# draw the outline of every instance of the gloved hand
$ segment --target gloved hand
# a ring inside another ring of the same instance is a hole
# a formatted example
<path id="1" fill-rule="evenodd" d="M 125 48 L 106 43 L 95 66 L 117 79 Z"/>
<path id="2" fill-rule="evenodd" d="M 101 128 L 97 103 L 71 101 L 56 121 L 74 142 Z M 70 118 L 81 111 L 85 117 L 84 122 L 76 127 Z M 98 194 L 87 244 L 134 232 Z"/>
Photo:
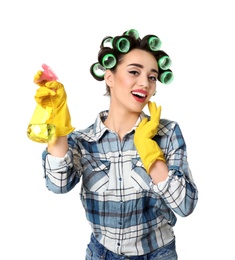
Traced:
<path id="1" fill-rule="evenodd" d="M 157 134 L 157 131 L 159 123 L 161 111 L 161 106 L 157 107 L 155 103 L 150 101 L 148 102 L 148 106 L 150 113 L 150 120 L 147 119 L 149 118 L 144 118 L 136 129 L 134 136 L 134 143 L 142 161 L 146 170 L 149 175 L 150 173 L 150 169 L 153 163 L 157 160 L 165 161 L 163 153 L 156 141 L 155 141 L 151 139 Z"/>
<path id="2" fill-rule="evenodd" d="M 53 137 L 65 136 L 72 132 L 75 128 L 71 126 L 71 120 L 69 110 L 67 104 L 67 95 L 62 84 L 57 81 L 41 81 L 39 80 L 42 73 L 40 70 L 34 77 L 34 82 L 40 86 L 36 92 L 35 98 L 37 105 L 32 118 L 29 125 L 27 133 L 28 133 L 28 137 L 34 141 L 44 143 L 49 141 Z"/>
<path id="3" fill-rule="evenodd" d="M 72 132 L 75 128 L 71 126 L 71 120 L 69 110 L 67 104 L 67 95 L 64 89 L 64 87 L 60 82 L 56 81 L 45 82 L 45 86 L 41 86 L 36 92 L 35 99 L 38 104 L 45 109 L 51 109 L 51 113 L 49 117 L 46 121 L 47 124 L 51 124 L 55 125 L 56 129 L 55 130 L 55 135 L 56 137 L 61 136 L 65 136 Z"/>

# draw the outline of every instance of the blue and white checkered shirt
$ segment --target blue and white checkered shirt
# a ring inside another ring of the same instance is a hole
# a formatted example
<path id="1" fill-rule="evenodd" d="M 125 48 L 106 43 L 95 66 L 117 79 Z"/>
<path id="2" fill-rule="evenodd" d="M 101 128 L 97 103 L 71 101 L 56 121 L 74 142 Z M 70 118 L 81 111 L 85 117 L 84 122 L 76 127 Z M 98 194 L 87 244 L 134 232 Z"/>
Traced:
<path id="1" fill-rule="evenodd" d="M 156 185 L 151 182 L 151 178 L 146 172 L 133 141 L 134 131 L 141 120 L 146 114 L 142 113 L 132 130 L 126 134 L 121 142 L 116 133 L 108 129 L 103 123 L 109 112 L 104 110 L 97 118 L 94 124 L 84 130 L 71 133 L 68 138 L 69 150 L 64 158 L 53 157 L 45 150 L 43 154 L 43 165 L 45 172 L 46 184 L 48 189 L 56 193 L 65 193 L 71 190 L 81 179 L 81 200 L 85 210 L 87 219 L 91 225 L 93 233 L 100 243 L 116 254 L 135 255 L 143 255 L 165 245 L 174 239 L 174 233 L 172 228 L 176 222 L 176 215 L 187 216 L 194 210 L 198 199 L 198 192 L 190 171 L 187 159 L 186 145 L 178 124 L 172 121 L 161 119 L 156 137 L 154 138 L 162 150 L 168 166 L 169 172 L 167 180 Z"/>

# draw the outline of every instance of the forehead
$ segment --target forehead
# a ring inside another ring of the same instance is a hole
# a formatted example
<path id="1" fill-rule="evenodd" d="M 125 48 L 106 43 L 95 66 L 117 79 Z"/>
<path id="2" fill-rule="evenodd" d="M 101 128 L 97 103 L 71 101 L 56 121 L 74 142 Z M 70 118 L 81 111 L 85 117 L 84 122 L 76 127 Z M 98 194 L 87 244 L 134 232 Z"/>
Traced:
<path id="1" fill-rule="evenodd" d="M 156 58 L 152 54 L 147 51 L 139 49 L 134 49 L 132 50 L 123 56 L 122 63 L 127 64 L 125 65 L 132 64 L 141 64 L 141 65 L 150 67 L 155 68 L 157 69 L 158 67 Z"/>

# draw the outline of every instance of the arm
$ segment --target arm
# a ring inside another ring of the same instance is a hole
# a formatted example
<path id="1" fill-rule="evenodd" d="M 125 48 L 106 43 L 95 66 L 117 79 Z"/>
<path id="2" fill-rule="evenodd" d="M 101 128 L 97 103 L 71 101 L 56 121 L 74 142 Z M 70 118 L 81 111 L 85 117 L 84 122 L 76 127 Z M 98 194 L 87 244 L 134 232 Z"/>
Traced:
<path id="1" fill-rule="evenodd" d="M 64 137 L 59 137 L 54 141 L 48 143 L 48 148 L 43 152 L 42 157 L 42 161 L 46 183 L 47 188 L 51 191 L 58 194 L 62 193 L 66 193 L 73 189 L 80 180 L 82 171 L 80 161 L 81 156 L 78 151 L 78 149 L 74 141 L 73 141 L 71 137 L 62 136 Z M 68 137 L 70 141 L 70 147 L 68 144 Z"/>
<path id="2" fill-rule="evenodd" d="M 50 154 L 56 157 L 64 157 L 68 150 L 68 143 L 67 136 L 62 136 L 48 142 L 48 149 L 47 149 Z"/>
<path id="3" fill-rule="evenodd" d="M 38 71 L 34 78 L 34 82 L 39 85 L 39 87 L 36 92 L 35 99 L 39 107 L 48 111 L 47 117 L 41 117 L 40 114 L 42 110 L 37 110 L 35 114 L 35 121 L 39 126 L 42 124 L 54 125 L 55 129 L 52 135 L 48 136 L 46 131 L 41 133 L 45 134 L 44 138 L 38 138 L 37 134 L 42 135 L 36 131 L 35 132 L 31 139 L 35 141 L 42 141 L 48 143 L 47 149 L 43 152 L 42 159 L 47 188 L 55 193 L 64 193 L 69 191 L 79 182 L 81 169 L 80 164 L 80 158 L 78 155 L 78 151 L 74 148 L 69 148 L 67 136 L 75 129 L 71 125 L 71 120 L 69 110 L 67 104 L 67 95 L 63 85 L 60 82 L 56 81 L 57 77 L 52 81 L 48 81 L 48 73 L 44 74 L 42 71 Z M 43 118 L 44 121 L 39 121 Z M 75 143 L 73 147 L 76 147 Z M 54 78 L 55 75 L 52 73 Z"/>
<path id="4" fill-rule="evenodd" d="M 159 141 L 159 145 L 164 151 L 168 170 L 167 177 L 164 169 L 164 174 L 163 174 L 166 179 L 162 178 L 162 182 L 155 182 L 155 179 L 159 172 L 157 164 L 154 164 L 151 170 L 151 176 L 153 179 L 153 190 L 161 196 L 165 201 L 168 206 L 174 211 L 181 216 L 187 216 L 192 213 L 196 206 L 198 199 L 198 191 L 196 186 L 193 180 L 191 172 L 188 164 L 187 157 L 186 145 L 179 126 L 172 122 L 165 126 L 164 132 L 167 132 L 167 137 L 163 138 Z M 164 148 L 166 143 L 169 144 Z"/>
<path id="5" fill-rule="evenodd" d="M 168 207 L 177 213 L 182 216 L 186 216 L 192 213 L 197 203 L 198 197 L 198 192 L 196 186 L 193 181 L 191 173 L 188 165 L 186 147 L 180 128 L 176 123 L 170 122 L 166 125 L 160 125 L 161 129 L 158 129 L 160 117 L 161 107 L 156 107 L 156 104 L 149 102 L 149 109 L 151 116 L 149 121 L 145 117 L 137 128 L 134 137 L 134 142 L 147 173 L 150 174 L 152 179 L 153 189 L 157 194 L 163 198 Z M 157 136 L 157 129 L 159 134 Z"/>

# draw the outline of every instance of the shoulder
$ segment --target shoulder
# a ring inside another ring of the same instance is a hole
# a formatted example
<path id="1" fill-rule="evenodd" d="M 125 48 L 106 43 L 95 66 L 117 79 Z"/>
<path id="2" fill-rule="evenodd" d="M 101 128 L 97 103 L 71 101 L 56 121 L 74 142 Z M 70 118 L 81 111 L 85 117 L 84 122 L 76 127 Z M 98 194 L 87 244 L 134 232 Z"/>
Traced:
<path id="1" fill-rule="evenodd" d="M 76 139 L 92 139 L 92 138 L 94 135 L 94 123 L 92 124 L 86 128 L 77 130 L 71 133 L 70 136 L 71 138 Z"/>
<path id="2" fill-rule="evenodd" d="M 158 131 L 156 137 L 156 141 L 157 139 L 159 143 L 163 143 L 165 146 L 170 145 L 173 147 L 183 147 L 185 146 L 185 142 L 181 129 L 179 125 L 176 121 L 174 121 L 167 119 L 161 119 L 159 124 Z"/>
<path id="3" fill-rule="evenodd" d="M 160 135 L 169 133 L 177 131 L 177 132 L 180 131 L 181 133 L 180 127 L 178 123 L 178 122 L 172 120 L 166 119 L 160 119 L 158 130 L 158 134 Z"/>
<path id="4" fill-rule="evenodd" d="M 107 116 L 108 112 L 109 111 L 103 111 L 99 113 L 94 123 L 91 124 L 91 125 L 84 129 L 80 129 L 76 131 L 75 131 L 69 136 L 74 139 L 81 139 L 86 141 L 91 142 L 99 140 L 106 131 L 107 129 L 103 122 Z"/>

